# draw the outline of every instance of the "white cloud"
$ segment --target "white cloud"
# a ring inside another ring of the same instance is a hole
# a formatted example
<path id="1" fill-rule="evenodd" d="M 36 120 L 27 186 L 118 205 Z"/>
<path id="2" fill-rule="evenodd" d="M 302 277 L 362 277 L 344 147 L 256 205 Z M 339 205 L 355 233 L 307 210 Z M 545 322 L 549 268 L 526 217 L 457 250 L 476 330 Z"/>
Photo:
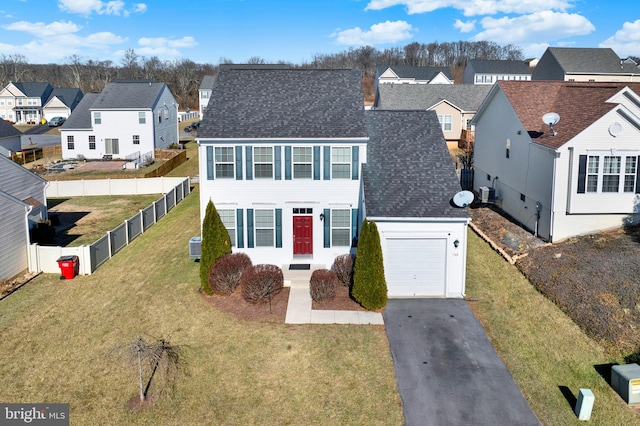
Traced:
<path id="1" fill-rule="evenodd" d="M 473 40 L 487 40 L 503 43 L 520 44 L 533 43 L 537 40 L 544 40 L 551 41 L 579 35 L 587 35 L 595 30 L 594 25 L 586 18 L 581 15 L 549 11 L 543 11 L 535 13 L 512 18 L 508 17 L 499 18 L 485 17 L 480 22 L 483 30 L 474 36 Z"/>
<path id="2" fill-rule="evenodd" d="M 157 38 L 152 38 L 144 37 L 138 40 L 139 45 L 145 47 L 158 48 L 162 47 L 179 48 L 185 48 L 194 47 L 198 44 L 194 38 L 189 36 L 186 36 L 179 39 L 170 39 L 161 37 Z"/>
<path id="3" fill-rule="evenodd" d="M 475 30 L 475 26 L 476 22 L 475 20 L 464 22 L 458 19 L 456 19 L 454 23 L 454 28 L 459 29 L 461 33 L 467 33 Z"/>
<path id="4" fill-rule="evenodd" d="M 463 11 L 465 16 L 487 15 L 501 13 L 507 13 L 524 14 L 538 12 L 545 10 L 556 10 L 565 11 L 570 8 L 575 0 L 370 0 L 365 9 L 366 10 L 380 10 L 395 6 L 404 5 L 408 14 L 417 14 L 431 12 L 439 9 L 450 8 Z"/>
<path id="5" fill-rule="evenodd" d="M 87 16 L 92 13 L 108 15 L 118 15 L 129 16 L 131 12 L 138 13 L 142 13 L 146 11 L 147 5 L 143 3 L 134 4 L 132 10 L 128 10 L 124 1 L 120 0 L 103 1 L 101 0 L 58 0 L 58 6 L 63 11 Z"/>
<path id="6" fill-rule="evenodd" d="M 620 30 L 616 31 L 614 35 L 598 45 L 600 47 L 608 47 L 613 49 L 620 57 L 636 56 L 640 56 L 640 19 L 633 22 L 625 22 Z"/>
<path id="7" fill-rule="evenodd" d="M 65 22 L 61 21 L 57 21 L 49 24 L 38 22 L 33 23 L 25 21 L 19 21 L 3 26 L 4 29 L 14 31 L 19 31 L 26 32 L 39 37 L 44 37 L 55 36 L 63 34 L 74 33 L 80 30 L 81 27 L 69 21 Z"/>
<path id="8" fill-rule="evenodd" d="M 372 25 L 369 30 L 363 30 L 359 27 L 335 32 L 330 36 L 334 37 L 339 44 L 348 45 L 373 45 L 389 43 L 394 43 L 411 38 L 415 31 L 411 25 L 404 21 L 387 21 L 382 23 Z"/>

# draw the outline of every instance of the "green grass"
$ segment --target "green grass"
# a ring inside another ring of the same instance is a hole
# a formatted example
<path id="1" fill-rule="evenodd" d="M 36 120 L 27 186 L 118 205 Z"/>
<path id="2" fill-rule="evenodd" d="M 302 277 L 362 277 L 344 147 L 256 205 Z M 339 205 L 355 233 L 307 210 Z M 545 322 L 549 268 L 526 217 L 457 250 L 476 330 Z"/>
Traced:
<path id="1" fill-rule="evenodd" d="M 75 246 L 91 244 L 103 236 L 107 232 L 120 225 L 126 220 L 162 197 L 161 193 L 149 195 L 119 196 L 98 196 L 76 197 L 65 199 L 48 199 L 49 213 L 58 213 L 63 219 L 65 214 L 79 216 L 73 227 L 57 235 L 57 244 Z"/>
<path id="2" fill-rule="evenodd" d="M 203 300 L 198 292 L 198 264 L 188 258 L 188 239 L 199 232 L 198 195 L 196 191 L 175 207 L 169 214 L 91 275 L 60 282 L 57 274 L 41 275 L 18 291 L 0 302 L 0 353 L 4 355 L 0 368 L 0 401 L 21 402 L 70 402 L 72 425 L 99 424 L 199 425 L 207 424 L 403 424 L 402 414 L 389 348 L 383 328 L 378 326 L 290 325 L 245 322 L 218 311 Z M 141 412 L 131 412 L 125 402 L 137 393 L 136 374 L 123 359 L 109 355 L 113 347 L 130 342 L 139 337 L 147 339 L 169 337 L 172 343 L 184 346 L 190 375 L 181 377 L 173 394 L 159 399 L 153 407 Z"/>
<path id="3" fill-rule="evenodd" d="M 615 425 L 640 424 L 640 417 L 622 401 L 598 372 L 596 366 L 623 361 L 610 354 L 588 337 L 556 306 L 536 291 L 524 276 L 513 266 L 507 263 L 473 232 L 469 231 L 467 274 L 467 296 L 479 299 L 474 302 L 470 302 L 497 351 L 500 355 L 540 421 L 546 425 L 584 424 L 578 421 L 560 387 L 566 387 L 576 397 L 580 388 L 590 388 L 596 396 L 590 424 Z"/>
<path id="4" fill-rule="evenodd" d="M 184 145 L 187 152 L 187 161 L 176 168 L 167 174 L 167 176 L 172 177 L 178 177 L 197 176 L 199 175 L 198 152 L 198 148 L 197 144 L 195 140 L 191 140 Z"/>

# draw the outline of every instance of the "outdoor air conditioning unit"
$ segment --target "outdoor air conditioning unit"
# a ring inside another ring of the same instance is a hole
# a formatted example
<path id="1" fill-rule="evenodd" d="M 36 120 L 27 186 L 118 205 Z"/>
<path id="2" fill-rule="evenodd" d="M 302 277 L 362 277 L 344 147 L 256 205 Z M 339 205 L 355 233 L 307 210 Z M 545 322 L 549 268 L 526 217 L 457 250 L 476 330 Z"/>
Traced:
<path id="1" fill-rule="evenodd" d="M 480 194 L 480 199 L 481 203 L 494 203 L 495 201 L 495 189 L 491 187 L 492 188 L 484 186 L 479 188 Z"/>
<path id="2" fill-rule="evenodd" d="M 191 259 L 194 259 L 199 260 L 201 256 L 201 240 L 202 240 L 200 236 L 198 236 L 190 238 L 189 243 L 189 255 Z"/>
<path id="3" fill-rule="evenodd" d="M 629 405 L 636 405 L 640 404 L 640 366 L 634 362 L 633 364 L 619 365 L 612 366 L 611 371 L 611 386 L 622 398 Z"/>

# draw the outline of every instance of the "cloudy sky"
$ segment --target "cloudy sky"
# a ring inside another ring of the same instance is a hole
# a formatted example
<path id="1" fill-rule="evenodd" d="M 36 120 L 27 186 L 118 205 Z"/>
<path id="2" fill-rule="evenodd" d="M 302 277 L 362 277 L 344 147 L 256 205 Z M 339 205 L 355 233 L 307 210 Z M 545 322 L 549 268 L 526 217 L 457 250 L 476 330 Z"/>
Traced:
<path id="1" fill-rule="evenodd" d="M 0 5 L 0 55 L 23 55 L 32 63 L 67 63 L 73 55 L 85 60 L 111 60 L 118 64 L 127 49 L 133 49 L 140 56 L 172 61 L 186 58 L 201 63 L 218 64 L 223 58 L 240 63 L 257 56 L 268 62 L 284 61 L 299 63 L 311 61 L 314 55 L 335 53 L 363 45 L 370 45 L 380 49 L 403 46 L 413 42 L 426 43 L 465 40 L 472 41 L 485 40 L 522 46 L 526 57 L 539 57 L 548 46 L 584 47 L 611 47 L 621 57 L 640 56 L 640 5 L 634 0 L 309 0 L 1 0 Z"/>

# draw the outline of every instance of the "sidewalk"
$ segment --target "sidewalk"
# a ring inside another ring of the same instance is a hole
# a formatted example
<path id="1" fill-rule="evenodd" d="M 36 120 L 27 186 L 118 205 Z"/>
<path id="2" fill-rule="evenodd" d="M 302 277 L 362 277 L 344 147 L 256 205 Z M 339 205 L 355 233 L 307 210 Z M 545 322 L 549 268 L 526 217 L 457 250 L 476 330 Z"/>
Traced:
<path id="1" fill-rule="evenodd" d="M 312 271 L 324 266 L 320 265 L 311 265 L 311 270 L 290 270 L 287 268 L 283 268 L 283 272 L 285 280 L 285 285 L 290 284 L 290 290 L 285 323 L 290 324 L 365 324 L 384 325 L 383 317 L 381 313 L 371 312 L 332 310 L 312 310 L 312 300 L 310 295 L 309 284 Z"/>

